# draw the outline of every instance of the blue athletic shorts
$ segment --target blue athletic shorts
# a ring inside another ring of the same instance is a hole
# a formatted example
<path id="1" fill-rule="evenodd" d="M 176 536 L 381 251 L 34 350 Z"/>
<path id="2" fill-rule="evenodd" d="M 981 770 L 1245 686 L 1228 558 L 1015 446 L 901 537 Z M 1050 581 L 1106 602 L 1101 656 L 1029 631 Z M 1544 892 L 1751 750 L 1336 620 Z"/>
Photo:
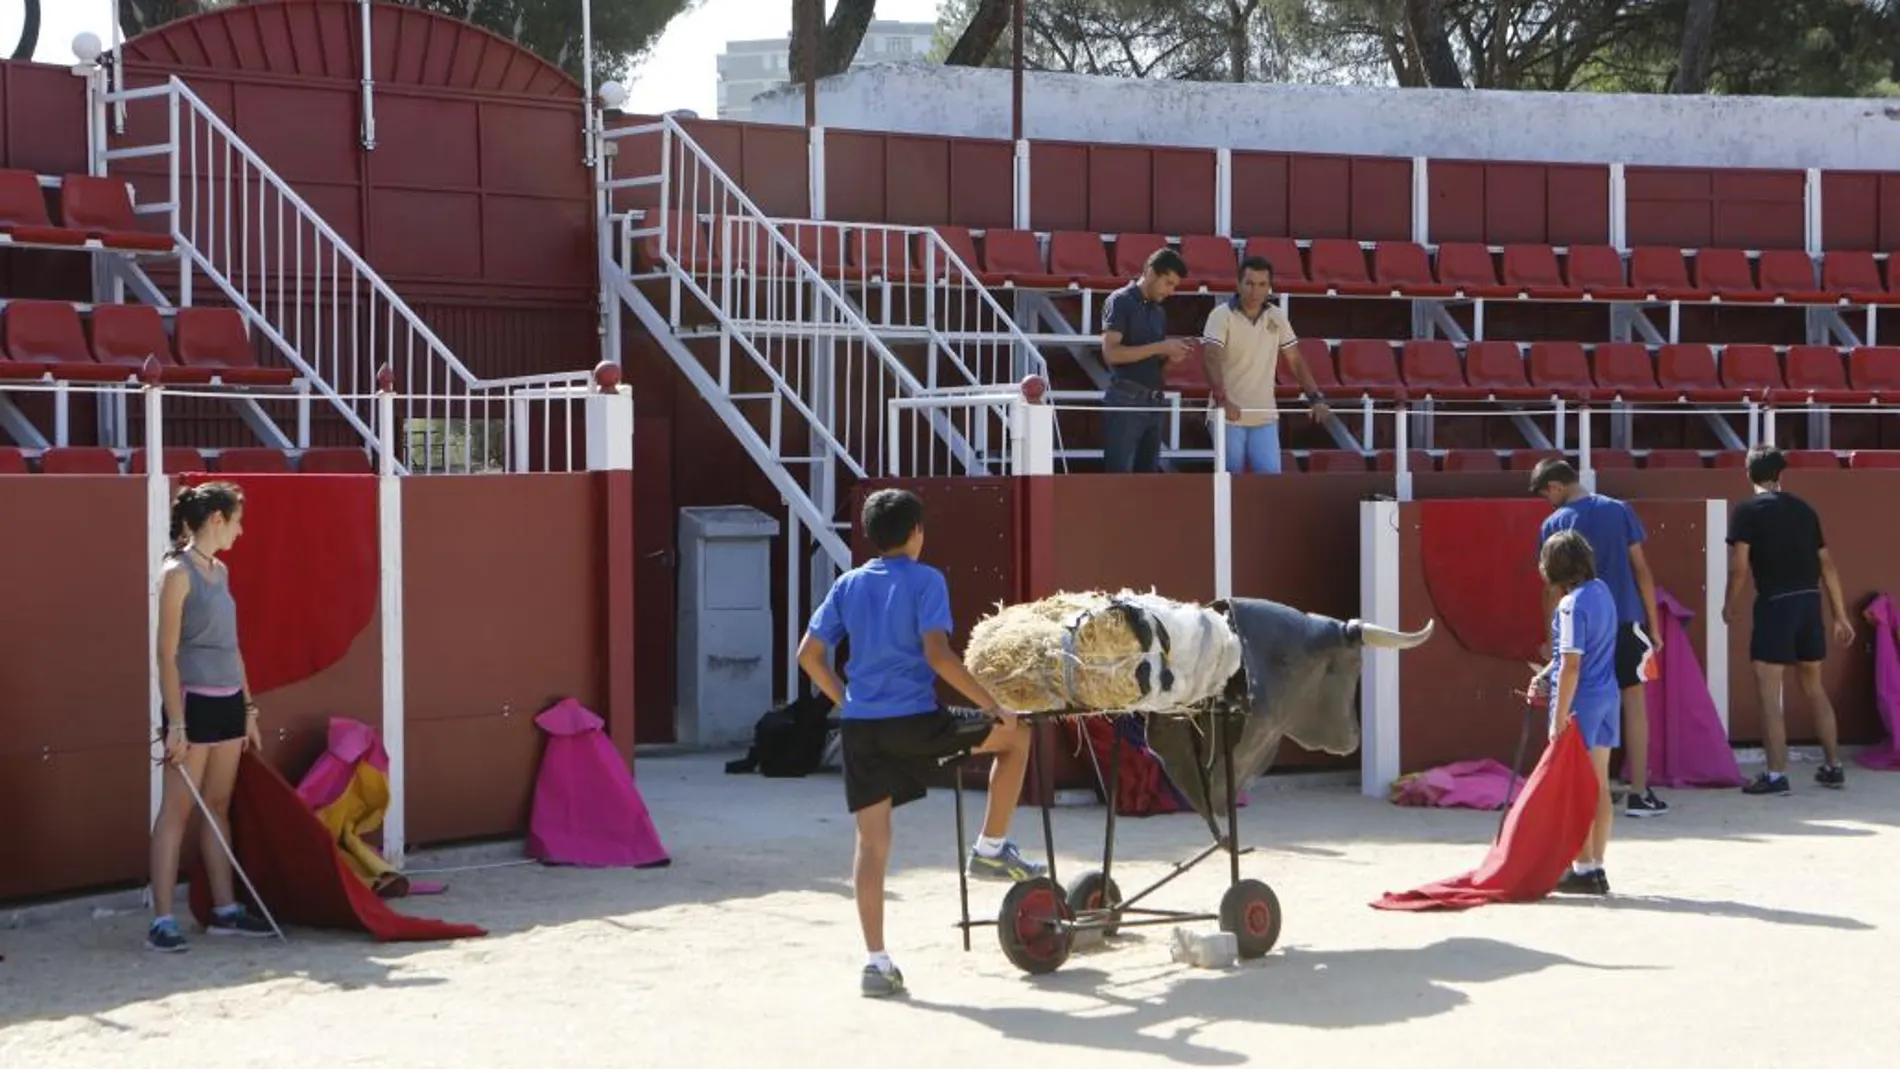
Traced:
<path id="1" fill-rule="evenodd" d="M 1621 711 L 1619 700 L 1588 706 L 1573 706 L 1572 715 L 1578 726 L 1583 743 L 1588 748 L 1604 747 L 1613 749 L 1620 746 Z"/>

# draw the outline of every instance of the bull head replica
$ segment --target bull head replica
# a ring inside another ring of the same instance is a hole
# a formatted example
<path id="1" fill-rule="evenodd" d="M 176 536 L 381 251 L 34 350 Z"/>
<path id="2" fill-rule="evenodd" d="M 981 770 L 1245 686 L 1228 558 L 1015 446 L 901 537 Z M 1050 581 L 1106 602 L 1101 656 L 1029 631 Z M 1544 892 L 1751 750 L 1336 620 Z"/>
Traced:
<path id="1" fill-rule="evenodd" d="M 1214 716 L 1224 717 L 1223 731 L 1238 731 L 1233 750 L 1233 774 L 1241 788 L 1269 770 L 1283 738 L 1289 738 L 1306 748 L 1341 756 L 1357 750 L 1362 734 L 1355 704 L 1364 646 L 1405 651 L 1426 642 L 1433 630 L 1431 622 L 1417 632 L 1397 632 L 1358 620 L 1340 621 L 1265 600 L 1237 598 L 1212 604 L 1225 615 L 1242 644 L 1242 666 L 1212 710 L 1192 716 L 1149 716 L 1146 739 L 1172 780 L 1220 838 L 1213 816 L 1226 810 L 1229 794 L 1223 759 L 1210 732 Z"/>

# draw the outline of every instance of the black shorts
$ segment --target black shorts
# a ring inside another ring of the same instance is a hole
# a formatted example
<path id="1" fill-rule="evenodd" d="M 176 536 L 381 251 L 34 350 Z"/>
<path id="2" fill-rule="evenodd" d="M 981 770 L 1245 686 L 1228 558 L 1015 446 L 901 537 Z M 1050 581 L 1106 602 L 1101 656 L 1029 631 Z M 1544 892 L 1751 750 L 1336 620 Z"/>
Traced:
<path id="1" fill-rule="evenodd" d="M 1640 624 L 1620 622 L 1617 626 L 1614 656 L 1616 678 L 1619 689 L 1627 689 L 1642 685 L 1641 662 L 1647 648 L 1639 634 Z"/>
<path id="2" fill-rule="evenodd" d="M 1757 597 L 1754 604 L 1750 654 L 1752 661 L 1776 665 L 1819 662 L 1825 659 L 1827 645 L 1820 590 L 1809 590 Z"/>
<path id="3" fill-rule="evenodd" d="M 185 735 L 188 743 L 202 745 L 221 743 L 243 738 L 246 733 L 246 702 L 242 692 L 226 696 L 209 696 L 188 691 L 184 694 L 185 708 Z M 162 730 L 169 733 L 169 717 L 161 711 Z"/>
<path id="4" fill-rule="evenodd" d="M 854 813 L 888 799 L 894 808 L 925 797 L 927 778 L 939 768 L 942 759 L 982 745 L 994 724 L 983 716 L 964 717 L 942 709 L 923 714 L 879 719 L 845 718 L 841 721 L 842 754 L 847 806 Z"/>

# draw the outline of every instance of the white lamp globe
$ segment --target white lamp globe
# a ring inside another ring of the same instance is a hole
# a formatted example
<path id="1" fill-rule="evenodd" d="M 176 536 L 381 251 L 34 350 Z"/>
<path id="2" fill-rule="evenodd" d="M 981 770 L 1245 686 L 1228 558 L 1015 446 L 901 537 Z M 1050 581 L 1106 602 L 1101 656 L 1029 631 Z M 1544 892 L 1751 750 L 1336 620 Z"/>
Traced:
<path id="1" fill-rule="evenodd" d="M 601 84 L 598 91 L 598 95 L 601 102 L 607 109 L 619 109 L 625 102 L 627 98 L 627 91 L 621 84 L 615 81 L 608 81 Z"/>
<path id="2" fill-rule="evenodd" d="M 100 36 L 87 30 L 75 36 L 71 45 L 73 53 L 80 62 L 90 64 L 97 60 L 104 50 Z"/>

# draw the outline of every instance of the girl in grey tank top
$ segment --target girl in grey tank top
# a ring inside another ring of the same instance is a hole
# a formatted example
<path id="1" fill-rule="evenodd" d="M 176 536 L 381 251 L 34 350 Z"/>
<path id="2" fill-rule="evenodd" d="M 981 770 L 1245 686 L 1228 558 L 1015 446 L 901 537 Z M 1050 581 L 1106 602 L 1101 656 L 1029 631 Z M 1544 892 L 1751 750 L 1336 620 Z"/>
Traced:
<path id="1" fill-rule="evenodd" d="M 217 829 L 206 823 L 200 830 L 200 849 L 215 908 L 208 929 L 214 934 L 270 936 L 271 926 L 235 900 L 230 862 L 218 840 L 219 833 L 229 842 L 229 804 L 243 750 L 260 745 L 257 707 L 251 703 L 238 637 L 237 612 L 226 566 L 216 558 L 242 534 L 243 494 L 231 483 L 207 483 L 182 489 L 174 500 L 171 525 L 172 550 L 168 552 L 159 594 L 158 666 L 161 692 L 160 732 L 165 764 L 163 802 L 154 826 L 151 876 L 155 917 L 147 932 L 148 948 L 173 953 L 187 948 L 172 911 L 182 841 L 193 819 L 195 802 L 185 780 L 197 788 Z"/>

